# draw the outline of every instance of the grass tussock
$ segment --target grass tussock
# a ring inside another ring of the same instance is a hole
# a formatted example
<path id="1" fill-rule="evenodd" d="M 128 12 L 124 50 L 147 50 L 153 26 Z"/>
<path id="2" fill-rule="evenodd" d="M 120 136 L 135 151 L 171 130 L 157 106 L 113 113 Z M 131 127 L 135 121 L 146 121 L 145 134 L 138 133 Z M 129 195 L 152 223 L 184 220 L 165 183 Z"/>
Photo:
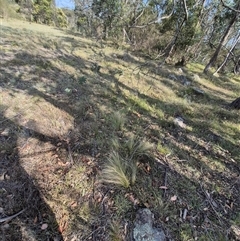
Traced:
<path id="1" fill-rule="evenodd" d="M 130 186 L 130 182 L 129 178 L 127 174 L 127 166 L 125 161 L 121 158 L 117 152 L 112 152 L 108 158 L 106 163 L 102 171 L 102 178 L 101 178 L 104 183 L 109 183 L 121 186 L 127 188 Z"/>
<path id="2" fill-rule="evenodd" d="M 152 153 L 154 146 L 153 144 L 145 140 L 142 140 L 135 136 L 136 135 L 131 135 L 126 142 L 125 145 L 126 150 L 128 155 L 131 160 L 133 159 L 137 159 L 143 156 L 147 156 L 150 157 Z"/>
<path id="3" fill-rule="evenodd" d="M 123 129 L 125 122 L 126 118 L 125 117 L 121 112 L 117 111 L 118 112 L 114 112 L 111 116 L 109 120 L 112 127 L 115 131 L 119 131 L 123 130 Z"/>
<path id="4" fill-rule="evenodd" d="M 145 140 L 141 140 L 135 136 L 131 135 L 124 144 L 121 144 L 119 140 L 115 136 L 111 142 L 113 151 L 109 156 L 102 172 L 102 182 L 109 183 L 119 185 L 127 188 L 135 183 L 137 178 L 137 174 L 138 164 L 139 160 L 143 157 L 150 157 L 153 149 L 154 145 Z"/>

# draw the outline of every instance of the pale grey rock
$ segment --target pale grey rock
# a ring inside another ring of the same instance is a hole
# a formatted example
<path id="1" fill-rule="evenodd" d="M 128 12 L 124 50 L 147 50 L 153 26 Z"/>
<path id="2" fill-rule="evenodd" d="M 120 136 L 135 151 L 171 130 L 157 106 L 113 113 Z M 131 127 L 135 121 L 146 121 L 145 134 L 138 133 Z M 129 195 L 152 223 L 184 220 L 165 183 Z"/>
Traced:
<path id="1" fill-rule="evenodd" d="M 200 82 L 201 78 L 196 74 L 193 75 L 193 80 L 197 82 Z"/>
<path id="2" fill-rule="evenodd" d="M 190 86 L 191 84 L 191 82 L 189 81 L 185 81 L 184 84 L 184 86 Z"/>
<path id="3" fill-rule="evenodd" d="M 15 84 L 17 82 L 16 79 L 13 78 L 9 80 L 10 85 L 11 84 Z"/>
<path id="4" fill-rule="evenodd" d="M 170 79 L 176 81 L 178 81 L 178 78 L 173 74 L 171 74 L 167 77 Z"/>
<path id="5" fill-rule="evenodd" d="M 196 87 L 192 87 L 192 89 L 196 94 L 200 95 L 204 95 L 206 93 L 204 91 Z"/>
<path id="6" fill-rule="evenodd" d="M 71 93 L 73 91 L 69 88 L 65 88 L 64 92 L 65 91 L 67 93 Z"/>
<path id="7" fill-rule="evenodd" d="M 10 129 L 9 128 L 5 128 L 1 133 L 1 137 L 2 136 L 8 137 L 10 133 Z"/>
<path id="8" fill-rule="evenodd" d="M 185 124 L 183 119 L 180 117 L 176 117 L 174 120 L 175 125 L 179 125 L 178 126 L 185 129 L 186 128 L 186 124 Z"/>
<path id="9" fill-rule="evenodd" d="M 138 210 L 136 215 L 136 219 L 134 224 L 135 226 L 133 232 L 133 236 L 135 241 L 165 241 L 166 239 L 164 232 L 161 229 L 153 227 L 154 216 L 152 212 L 148 209 L 147 208 Z"/>
<path id="10" fill-rule="evenodd" d="M 180 67 L 178 70 L 178 73 L 182 74 L 183 73 L 184 73 L 182 69 Z"/>

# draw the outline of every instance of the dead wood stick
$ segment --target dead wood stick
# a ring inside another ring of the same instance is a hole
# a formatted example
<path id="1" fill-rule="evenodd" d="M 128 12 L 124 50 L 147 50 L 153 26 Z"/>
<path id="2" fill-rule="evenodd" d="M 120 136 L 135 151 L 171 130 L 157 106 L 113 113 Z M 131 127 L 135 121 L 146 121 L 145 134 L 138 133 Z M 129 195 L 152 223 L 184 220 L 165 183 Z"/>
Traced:
<path id="1" fill-rule="evenodd" d="M 0 219 L 0 223 L 6 222 L 9 221 L 14 218 L 18 216 L 26 210 L 26 208 L 17 213 L 13 215 L 3 218 Z"/>
<path id="2" fill-rule="evenodd" d="M 164 181 L 164 186 L 167 187 L 167 168 L 165 168 L 165 172 Z M 166 189 L 164 189 L 163 197 L 167 196 L 166 195 Z"/>
<path id="3" fill-rule="evenodd" d="M 73 157 L 72 157 L 70 144 L 68 142 L 68 147 L 69 157 L 71 165 L 73 165 L 74 164 Z"/>
<path id="4" fill-rule="evenodd" d="M 218 213 L 214 207 L 214 206 L 211 199 L 210 194 L 207 193 L 204 189 L 202 185 L 200 183 L 201 188 L 205 195 L 212 209 L 216 215 L 220 223 L 222 224 L 221 218 Z"/>

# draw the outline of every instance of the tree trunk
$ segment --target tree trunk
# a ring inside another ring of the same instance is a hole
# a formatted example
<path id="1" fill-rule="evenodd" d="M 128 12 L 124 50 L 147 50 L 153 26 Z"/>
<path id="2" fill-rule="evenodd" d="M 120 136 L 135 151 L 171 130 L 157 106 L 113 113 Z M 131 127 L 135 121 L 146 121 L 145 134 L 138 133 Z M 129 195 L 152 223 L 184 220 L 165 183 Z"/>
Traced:
<path id="1" fill-rule="evenodd" d="M 234 67 L 234 73 L 236 74 L 240 74 L 240 56 Z"/>
<path id="2" fill-rule="evenodd" d="M 219 67 L 214 73 L 215 74 L 221 70 L 221 69 L 226 63 L 231 53 L 240 39 L 240 33 L 236 40 L 233 44 L 231 48 L 225 58 L 221 65 Z"/>
<path id="3" fill-rule="evenodd" d="M 209 62 L 206 66 L 204 70 L 204 73 L 206 73 L 208 72 L 210 67 L 215 63 L 220 52 L 223 46 L 226 43 L 229 36 L 231 32 L 232 27 L 237 20 L 239 15 L 239 12 L 235 12 L 234 16 L 233 17 L 230 21 L 228 26 L 223 36 L 222 37 L 218 46 L 214 53 Z M 239 2 L 237 9 L 238 11 L 240 8 L 240 4 Z"/>
<path id="4" fill-rule="evenodd" d="M 239 110 L 240 108 L 240 97 L 236 99 L 229 105 L 231 107 Z"/>
<path id="5" fill-rule="evenodd" d="M 173 36 L 173 40 L 170 42 L 169 47 L 168 47 L 165 55 L 166 59 L 170 56 L 172 52 L 179 37 L 185 22 L 186 22 L 186 17 L 185 17 L 181 24 L 177 30 L 177 31 L 174 37 Z"/>

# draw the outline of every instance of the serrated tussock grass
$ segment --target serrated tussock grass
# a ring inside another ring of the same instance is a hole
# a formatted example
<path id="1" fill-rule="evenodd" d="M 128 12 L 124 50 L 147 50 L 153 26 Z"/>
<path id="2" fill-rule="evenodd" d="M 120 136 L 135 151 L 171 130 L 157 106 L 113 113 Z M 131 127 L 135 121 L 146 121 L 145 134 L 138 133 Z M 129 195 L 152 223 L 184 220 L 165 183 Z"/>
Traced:
<path id="1" fill-rule="evenodd" d="M 136 135 L 131 135 L 127 141 L 126 141 L 125 145 L 127 152 L 128 155 L 130 159 L 137 159 L 142 156 L 151 156 L 151 151 L 153 150 L 154 146 L 153 144 L 145 140 L 142 140 L 135 136 Z"/>
<path id="2" fill-rule="evenodd" d="M 113 113 L 110 117 L 110 123 L 112 127 L 115 131 L 121 131 L 123 129 L 125 122 L 125 118 L 124 114 L 120 113 L 122 112 L 117 111 Z"/>
<path id="3" fill-rule="evenodd" d="M 126 163 L 120 156 L 117 152 L 113 151 L 109 156 L 106 163 L 103 168 L 101 178 L 104 183 L 109 183 L 114 184 L 128 188 L 130 185 L 130 181 L 127 175 L 127 167 Z"/>
<path id="4" fill-rule="evenodd" d="M 132 185 L 136 182 L 137 174 L 138 160 L 143 156 L 150 156 L 154 145 L 144 140 L 139 139 L 132 134 L 129 139 L 124 143 L 126 144 L 121 144 L 119 140 L 115 136 L 111 142 L 113 151 L 111 152 L 103 169 L 102 172 L 101 178 L 104 183 L 109 183 L 121 186 L 127 188 Z"/>

